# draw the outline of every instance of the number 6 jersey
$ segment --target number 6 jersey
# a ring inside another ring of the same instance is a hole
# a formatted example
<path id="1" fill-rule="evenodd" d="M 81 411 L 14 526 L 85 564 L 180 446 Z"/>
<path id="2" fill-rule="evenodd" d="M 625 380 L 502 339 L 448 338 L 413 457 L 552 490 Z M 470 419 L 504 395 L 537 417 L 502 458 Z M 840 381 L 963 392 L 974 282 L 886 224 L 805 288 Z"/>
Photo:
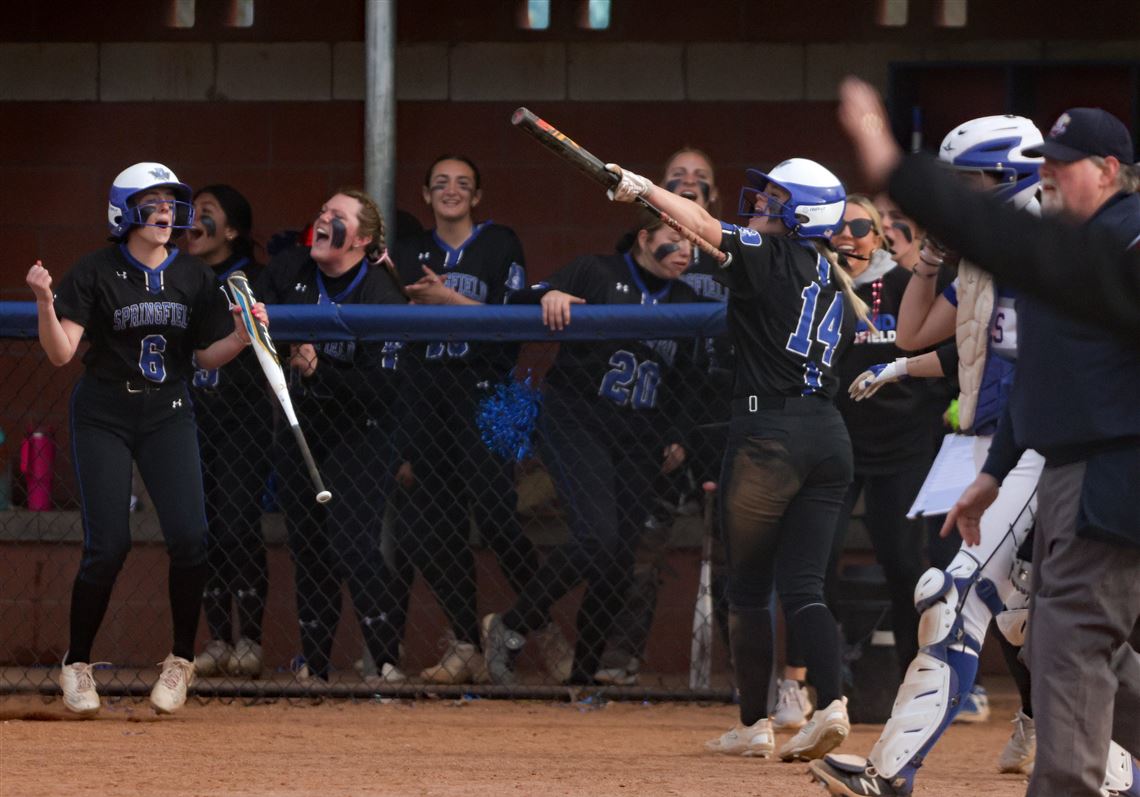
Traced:
<path id="1" fill-rule="evenodd" d="M 103 380 L 124 381 L 143 378 L 156 384 L 185 379 L 193 373 L 192 356 L 196 349 L 205 348 L 234 330 L 227 299 L 207 265 L 173 247 L 162 264 L 152 270 L 135 259 L 123 244 L 114 244 L 83 257 L 60 282 L 55 297 L 56 314 L 83 326 L 91 346 L 82 358 L 88 372 Z"/>
<path id="2" fill-rule="evenodd" d="M 729 288 L 728 328 L 733 338 L 737 359 L 734 399 L 751 395 L 788 397 L 817 394 L 833 400 L 838 390 L 837 363 L 854 339 L 855 318 L 827 259 L 818 254 L 809 241 L 773 236 L 722 222 L 721 249 L 733 258 L 717 277 Z"/>

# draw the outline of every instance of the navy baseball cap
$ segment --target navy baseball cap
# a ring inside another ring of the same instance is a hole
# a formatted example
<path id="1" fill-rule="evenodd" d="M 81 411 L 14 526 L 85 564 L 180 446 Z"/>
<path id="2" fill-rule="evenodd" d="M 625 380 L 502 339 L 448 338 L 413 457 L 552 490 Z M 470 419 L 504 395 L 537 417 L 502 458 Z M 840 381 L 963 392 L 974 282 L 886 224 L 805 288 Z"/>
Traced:
<path id="1" fill-rule="evenodd" d="M 1125 125 L 1115 116 L 1100 108 L 1072 108 L 1063 113 L 1055 122 L 1042 144 L 1024 150 L 1023 154 L 1030 157 L 1042 156 L 1064 162 L 1073 162 L 1090 156 L 1113 157 L 1126 164 L 1133 162 L 1133 146 L 1131 136 Z"/>

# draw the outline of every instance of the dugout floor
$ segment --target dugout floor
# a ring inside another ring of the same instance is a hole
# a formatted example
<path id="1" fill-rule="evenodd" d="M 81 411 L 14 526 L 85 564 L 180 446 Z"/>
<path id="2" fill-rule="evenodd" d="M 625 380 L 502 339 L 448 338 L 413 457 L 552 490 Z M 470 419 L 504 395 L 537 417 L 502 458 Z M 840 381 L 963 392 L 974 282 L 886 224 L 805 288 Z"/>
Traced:
<path id="1" fill-rule="evenodd" d="M 57 699 L 28 695 L 0 697 L 0 796 L 44 795 L 159 795 L 256 797 L 315 795 L 705 795 L 824 795 L 825 791 L 809 783 L 805 764 L 720 757 L 703 752 L 702 743 L 733 724 L 732 706 L 636 702 L 585 703 L 490 700 L 357 701 L 282 699 L 249 705 L 241 701 L 194 703 L 175 716 L 158 718 L 143 699 L 109 699 L 98 718 L 88 721 L 72 719 Z M 1017 698 L 1009 682 L 988 678 L 993 714 L 989 722 L 974 726 L 955 725 L 928 760 L 915 795 L 1009 796 L 1025 794 L 1025 778 L 997 773 L 996 758 L 1008 736 Z M 858 725 L 841 751 L 864 754 L 877 736 L 879 726 Z"/>

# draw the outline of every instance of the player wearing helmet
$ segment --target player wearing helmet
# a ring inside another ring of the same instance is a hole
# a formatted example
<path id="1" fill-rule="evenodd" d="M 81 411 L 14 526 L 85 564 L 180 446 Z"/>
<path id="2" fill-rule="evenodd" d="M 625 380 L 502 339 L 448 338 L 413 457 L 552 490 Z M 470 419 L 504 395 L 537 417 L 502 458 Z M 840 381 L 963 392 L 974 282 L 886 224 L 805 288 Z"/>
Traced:
<path id="1" fill-rule="evenodd" d="M 86 370 L 73 391 L 70 417 L 73 452 L 84 524 L 83 555 L 71 596 L 69 646 L 59 678 L 68 710 L 92 716 L 101 706 L 93 675 L 91 649 L 130 545 L 129 511 L 132 460 L 137 464 L 156 509 L 170 556 L 169 589 L 174 634 L 172 650 L 150 695 L 157 711 L 169 714 L 182 706 L 194 674 L 194 643 L 206 575 L 206 523 L 196 424 L 187 384 L 196 367 L 217 368 L 233 358 L 250 342 L 239 319 L 230 319 L 225 294 L 218 290 L 211 269 L 169 244 L 174 230 L 189 228 L 193 215 L 190 189 L 161 163 L 139 163 L 121 172 L 111 186 L 108 217 L 113 244 L 82 258 L 62 280 L 54 297 L 50 273 L 37 261 L 26 278 L 36 297 L 40 341 L 51 363 L 60 367 L 72 359 L 85 332 L 91 345 L 83 357 Z M 255 312 L 265 322 L 264 306 L 258 305 Z"/>
<path id="2" fill-rule="evenodd" d="M 740 211 L 751 218 L 745 227 L 718 221 L 701 207 L 652 184 L 645 178 L 611 165 L 622 180 L 611 192 L 612 199 L 629 202 L 644 197 L 730 256 L 717 276 L 729 287 L 728 324 L 737 348 L 728 446 L 721 475 L 723 528 L 729 570 L 730 640 L 740 700 L 740 724 L 708 744 L 711 750 L 732 755 L 768 756 L 776 751 L 768 695 L 774 642 L 767 607 L 774 582 L 788 620 L 802 629 L 804 654 L 821 708 L 778 752 L 784 760 L 819 757 L 842 742 L 850 728 L 842 690 L 837 626 L 823 599 L 822 586 L 836 520 L 852 477 L 852 453 L 847 431 L 833 401 L 838 385 L 836 363 L 852 342 L 856 316 L 867 316 L 867 306 L 858 299 L 827 240 L 844 215 L 845 190 L 836 176 L 815 161 L 793 157 L 767 173 L 749 169 Z"/>
<path id="3" fill-rule="evenodd" d="M 1032 525 L 1036 508 L 1035 488 L 1044 462 L 1036 452 L 1027 451 L 1006 481 L 1002 499 L 982 518 L 982 545 L 961 549 L 945 571 L 932 567 L 918 582 L 914 596 L 920 615 L 919 652 L 907 670 L 891 718 L 867 761 L 831 757 L 812 765 L 816 775 L 835 794 L 910 794 L 918 767 L 970 695 L 976 677 L 979 655 L 988 625 L 996 615 L 1002 635 L 1015 647 L 1023 642 L 1029 572 L 1017 554 Z M 928 240 L 908 282 L 898 320 L 900 345 L 907 349 L 925 348 L 955 334 L 960 387 L 959 418 L 963 433 L 973 437 L 975 465 L 982 467 L 1012 383 L 1017 351 L 1015 296 L 968 262 L 958 264 L 958 278 L 940 294 L 935 293 L 936 278 L 942 263 L 958 261 L 956 256 Z M 1032 121 L 1018 116 L 989 116 L 962 123 L 943 138 L 939 158 L 969 183 L 1021 209 L 1037 212 L 1038 159 L 1022 152 L 1043 141 Z M 908 376 L 941 376 L 945 365 L 953 367 L 942 351 L 872 367 L 854 380 L 850 391 L 856 402 L 875 394 L 881 386 Z M 1022 692 L 1023 706 L 1015 718 L 1014 735 L 998 760 L 1001 771 L 1029 773 L 1034 763 L 1033 724 L 1027 673 L 1015 663 L 1015 675 Z"/>

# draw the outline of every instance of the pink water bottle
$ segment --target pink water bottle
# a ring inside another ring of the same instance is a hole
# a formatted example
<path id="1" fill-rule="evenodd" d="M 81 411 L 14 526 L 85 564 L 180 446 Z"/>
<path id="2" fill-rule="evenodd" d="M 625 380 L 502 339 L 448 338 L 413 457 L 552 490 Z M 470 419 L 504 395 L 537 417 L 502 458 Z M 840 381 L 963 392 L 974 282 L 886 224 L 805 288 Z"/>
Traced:
<path id="1" fill-rule="evenodd" d="M 52 483 L 55 448 L 51 427 L 38 427 L 27 434 L 22 442 L 20 460 L 21 471 L 25 476 L 27 488 L 27 505 L 29 510 L 36 511 L 52 510 Z"/>

